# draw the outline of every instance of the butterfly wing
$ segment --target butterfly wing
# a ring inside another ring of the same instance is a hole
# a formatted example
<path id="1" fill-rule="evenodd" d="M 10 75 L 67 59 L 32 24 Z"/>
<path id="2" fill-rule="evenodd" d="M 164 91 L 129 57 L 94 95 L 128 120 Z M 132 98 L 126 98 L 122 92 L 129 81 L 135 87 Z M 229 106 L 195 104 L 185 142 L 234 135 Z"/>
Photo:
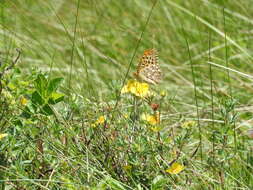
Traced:
<path id="1" fill-rule="evenodd" d="M 137 69 L 137 73 L 138 77 L 147 82 L 152 84 L 156 84 L 160 82 L 162 77 L 161 75 L 161 71 L 158 62 L 158 58 L 156 50 L 152 49 L 150 50 L 148 50 L 144 51 L 144 53 L 140 61 Z"/>

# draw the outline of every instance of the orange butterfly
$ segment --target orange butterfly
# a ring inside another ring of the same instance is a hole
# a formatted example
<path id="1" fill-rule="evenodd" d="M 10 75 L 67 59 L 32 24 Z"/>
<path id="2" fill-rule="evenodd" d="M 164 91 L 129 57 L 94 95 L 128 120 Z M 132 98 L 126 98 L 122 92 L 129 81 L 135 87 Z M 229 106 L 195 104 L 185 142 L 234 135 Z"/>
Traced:
<path id="1" fill-rule="evenodd" d="M 149 49 L 151 50 L 146 50 L 141 58 L 137 68 L 137 72 L 134 73 L 135 77 L 140 80 L 142 80 L 148 83 L 156 85 L 157 84 L 161 81 L 162 77 L 162 74 L 159 66 L 158 61 L 157 51 L 154 49 Z"/>

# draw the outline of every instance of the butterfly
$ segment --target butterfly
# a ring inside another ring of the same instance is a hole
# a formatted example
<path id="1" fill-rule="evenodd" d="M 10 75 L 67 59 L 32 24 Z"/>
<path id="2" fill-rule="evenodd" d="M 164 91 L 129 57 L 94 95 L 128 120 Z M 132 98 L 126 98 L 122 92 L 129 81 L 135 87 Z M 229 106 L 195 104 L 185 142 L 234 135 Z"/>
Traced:
<path id="1" fill-rule="evenodd" d="M 134 73 L 134 75 L 137 79 L 142 80 L 148 83 L 156 85 L 157 84 L 161 81 L 162 77 L 162 75 L 158 62 L 158 58 L 157 51 L 154 49 L 148 49 L 150 50 L 145 50 L 143 54 L 137 67 L 137 72 Z"/>

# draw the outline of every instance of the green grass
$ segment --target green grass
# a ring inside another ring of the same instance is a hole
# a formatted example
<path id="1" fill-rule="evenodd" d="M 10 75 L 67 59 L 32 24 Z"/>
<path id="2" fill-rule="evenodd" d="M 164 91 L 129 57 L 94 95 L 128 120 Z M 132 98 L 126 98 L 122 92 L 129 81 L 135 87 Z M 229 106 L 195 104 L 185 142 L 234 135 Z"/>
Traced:
<path id="1" fill-rule="evenodd" d="M 12 1 L 0 0 L 0 78 L 2 86 L 0 90 L 0 134 L 7 133 L 7 137 L 0 139 L 0 183 L 2 189 L 64 189 L 68 190 L 83 189 L 217 189 L 253 189 L 253 170 L 252 140 L 247 135 L 248 129 L 252 128 L 252 74 L 253 69 L 252 22 L 253 9 L 251 0 L 190 0 L 186 1 L 172 0 L 90 0 Z M 143 50 L 155 47 L 159 53 L 159 60 L 163 73 L 163 80 L 160 85 L 150 87 L 155 96 L 151 99 L 142 99 L 130 94 L 120 94 L 122 88 L 133 75 Z M 157 114 L 148 103 L 160 104 L 161 122 L 153 126 L 142 119 L 143 114 Z M 186 169 L 175 175 L 165 172 L 175 162 L 184 165 Z M 17 48 L 22 51 L 20 57 L 12 68 L 18 53 Z M 97 119 L 101 116 L 105 116 L 106 120 L 98 124 Z M 194 123 L 188 128 L 184 127 L 188 122 Z M 167 96 L 161 96 L 164 91 Z"/>

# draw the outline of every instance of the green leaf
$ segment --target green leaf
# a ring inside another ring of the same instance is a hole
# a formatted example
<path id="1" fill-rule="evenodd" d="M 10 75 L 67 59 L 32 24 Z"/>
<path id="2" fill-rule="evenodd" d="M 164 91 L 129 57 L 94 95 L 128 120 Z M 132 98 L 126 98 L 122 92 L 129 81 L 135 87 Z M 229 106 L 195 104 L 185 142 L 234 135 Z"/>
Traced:
<path id="1" fill-rule="evenodd" d="M 34 91 L 32 95 L 32 96 L 31 100 L 34 106 L 41 105 L 43 105 L 45 102 L 41 95 L 37 92 L 39 91 Z"/>
<path id="2" fill-rule="evenodd" d="M 48 102 L 50 104 L 55 104 L 59 102 L 63 101 L 64 97 L 64 94 L 55 92 L 54 91 L 51 95 L 51 96 Z"/>
<path id="3" fill-rule="evenodd" d="M 126 190 L 126 188 L 121 184 L 122 183 L 108 176 L 106 178 L 101 181 L 100 182 L 97 187 L 99 189 L 104 190 L 108 189 L 109 186 L 111 188 L 109 189 L 116 190 Z"/>
<path id="4" fill-rule="evenodd" d="M 48 116 L 51 115 L 55 114 L 54 113 L 50 106 L 47 104 L 43 106 L 41 110 L 41 113 Z"/>
<path id="5" fill-rule="evenodd" d="M 57 92 L 56 91 L 63 79 L 64 78 L 56 78 L 51 80 L 50 80 L 47 90 L 49 97 L 53 92 Z"/>
<path id="6" fill-rule="evenodd" d="M 15 84 L 11 83 L 9 83 L 8 86 L 11 90 L 15 90 L 17 87 L 16 88 Z"/>
<path id="7" fill-rule="evenodd" d="M 32 112 L 30 110 L 28 106 L 27 105 L 23 111 L 20 116 L 27 119 L 31 117 Z"/>
<path id="8" fill-rule="evenodd" d="M 39 127 L 31 127 L 30 130 L 32 139 L 33 138 L 34 138 L 38 136 L 38 134 L 39 136 L 41 131 Z"/>
<path id="9" fill-rule="evenodd" d="M 45 98 L 46 94 L 46 90 L 48 89 L 46 89 L 48 81 L 47 80 L 44 75 L 40 74 L 39 74 L 36 79 L 35 82 L 35 84 L 34 84 L 37 91 L 41 96 Z"/>
<path id="10" fill-rule="evenodd" d="M 15 120 L 11 122 L 16 126 L 18 126 L 22 127 L 23 125 L 23 124 L 20 119 L 16 118 L 18 119 Z"/>

